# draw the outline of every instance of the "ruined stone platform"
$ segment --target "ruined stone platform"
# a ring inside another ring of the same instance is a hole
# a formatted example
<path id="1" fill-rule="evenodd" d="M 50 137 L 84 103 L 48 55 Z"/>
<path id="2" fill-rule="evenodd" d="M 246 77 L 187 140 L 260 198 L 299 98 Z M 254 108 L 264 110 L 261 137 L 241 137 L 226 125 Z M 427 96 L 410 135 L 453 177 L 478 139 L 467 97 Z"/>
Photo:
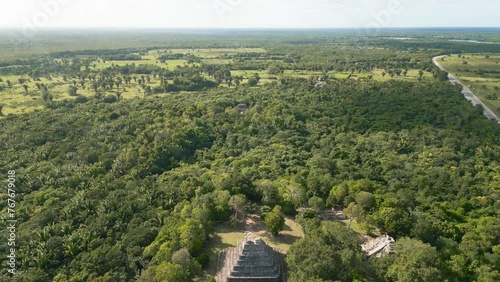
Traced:
<path id="1" fill-rule="evenodd" d="M 269 246 L 261 238 L 253 238 L 251 234 L 247 234 L 244 241 L 236 247 L 226 249 L 219 255 L 218 266 L 218 271 L 215 279 L 219 282 L 281 282 L 286 281 L 284 257 L 281 253 L 276 251 Z"/>

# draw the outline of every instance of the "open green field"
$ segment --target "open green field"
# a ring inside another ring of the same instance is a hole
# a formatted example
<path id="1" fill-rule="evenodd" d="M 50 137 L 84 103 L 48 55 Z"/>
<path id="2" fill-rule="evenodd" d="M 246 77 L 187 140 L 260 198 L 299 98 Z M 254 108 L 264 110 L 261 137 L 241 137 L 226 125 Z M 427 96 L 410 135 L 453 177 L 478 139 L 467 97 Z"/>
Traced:
<path id="1" fill-rule="evenodd" d="M 443 58 L 445 59 L 438 62 L 447 70 L 459 78 L 464 84 L 468 85 L 471 89 L 481 100 L 485 104 L 492 110 L 498 114 L 500 111 L 500 54 L 466 54 L 462 55 L 450 55 Z"/>
<path id="2" fill-rule="evenodd" d="M 0 93 L 1 104 L 4 105 L 3 111 L 4 115 L 27 113 L 44 107 L 44 103 L 42 99 L 42 91 L 36 87 L 36 83 L 43 83 L 47 85 L 56 102 L 66 99 L 75 99 L 67 93 L 69 87 L 75 79 L 70 77 L 65 82 L 62 76 L 54 76 L 49 80 L 42 77 L 38 82 L 28 76 L 22 76 L 28 80 L 24 84 L 28 86 L 28 91 L 24 91 L 23 85 L 17 82 L 21 76 L 17 75 L 10 75 L 8 76 L 0 76 L 0 85 L 6 85 L 7 79 L 13 83 L 11 88 L 6 87 Z M 164 64 L 158 61 L 155 56 L 148 55 L 143 57 L 143 60 L 127 61 L 105 61 L 98 59 L 90 65 L 90 70 L 102 70 L 110 68 L 114 65 L 122 66 L 134 64 L 139 65 L 143 64 L 150 65 L 154 65 L 171 70 L 188 65 L 192 66 L 197 64 L 188 64 L 186 60 L 167 60 Z M 239 70 L 230 71 L 233 76 L 239 76 L 243 77 L 242 84 L 247 83 L 249 77 L 257 73 L 260 78 L 259 85 L 275 82 L 282 76 L 298 77 L 307 79 L 312 76 L 320 76 L 323 72 L 315 71 L 303 71 L 285 70 L 284 75 L 269 75 L 267 71 Z M 351 79 L 367 79 L 370 75 L 374 80 L 381 81 L 386 81 L 392 79 L 410 81 L 417 81 L 418 75 L 418 70 L 409 70 L 407 77 L 401 76 L 392 78 L 388 75 L 382 76 L 383 70 L 377 69 L 372 72 L 364 72 L 351 75 Z M 137 97 L 144 97 L 144 89 L 133 79 L 129 85 L 122 84 L 119 89 L 115 89 L 105 91 L 104 95 L 121 93 L 121 97 L 126 99 Z M 488 95 L 498 83 L 489 80 L 478 84 L 475 88 L 484 96 Z M 89 82 L 83 87 L 78 84 L 78 93 L 91 98 L 95 93 L 90 87 L 90 83 Z M 337 79 L 344 79 L 348 78 L 350 73 L 344 73 L 328 72 L 329 77 Z M 152 87 L 160 85 L 160 80 L 150 77 L 150 82 L 146 85 Z M 423 77 L 424 82 L 433 80 L 431 73 L 426 72 Z M 487 90 L 480 88 L 483 84 L 488 86 Z M 497 106 L 493 105 L 494 109 L 500 108 L 500 100 Z M 220 59 L 205 59 L 208 61 L 216 61 Z M 482 78 L 468 78 L 475 81 Z M 221 87 L 228 87 L 222 83 Z M 204 77 L 209 78 L 205 74 Z"/>
<path id="3" fill-rule="evenodd" d="M 264 53 L 267 51 L 262 48 L 210 48 L 206 49 L 161 49 L 156 52 L 169 52 L 175 54 L 177 53 L 182 54 L 191 54 L 199 57 L 206 58 L 214 58 L 225 55 L 232 55 L 240 53 Z"/>
<path id="4" fill-rule="evenodd" d="M 75 99 L 67 94 L 68 86 L 72 85 L 73 78 L 64 81 L 62 76 L 54 76 L 49 80 L 43 77 L 36 81 L 27 75 L 23 76 L 27 81 L 22 84 L 17 81 L 22 77 L 18 75 L 11 75 L 7 76 L 0 76 L 0 85 L 6 86 L 8 80 L 12 83 L 12 87 L 6 87 L 0 93 L 1 104 L 4 105 L 3 112 L 4 115 L 13 114 L 21 114 L 44 108 L 44 103 L 42 99 L 42 91 L 35 87 L 37 83 L 42 83 L 47 85 L 55 101 L 60 101 L 66 99 Z M 110 68 L 113 66 L 137 65 L 155 65 L 172 71 L 179 67 L 188 66 L 199 66 L 198 62 L 189 64 L 187 60 L 168 60 L 163 63 L 158 60 L 159 55 L 166 52 L 174 54 L 192 54 L 203 59 L 203 63 L 212 64 L 230 64 L 233 60 L 221 59 L 216 58 L 223 55 L 228 55 L 246 52 L 252 52 L 256 53 L 267 52 L 262 48 L 222 48 L 220 49 L 175 49 L 151 50 L 145 55 L 141 56 L 143 60 L 105 60 L 98 58 L 90 64 L 90 71 L 99 71 Z M 144 97 L 144 91 L 134 80 L 128 85 L 121 85 L 120 89 L 116 89 L 106 91 L 105 95 L 111 94 L 115 95 L 120 92 L 122 98 Z M 90 97 L 94 95 L 93 90 L 87 85 L 83 87 L 78 85 L 78 94 Z M 240 75 L 244 77 L 243 83 L 247 82 L 247 78 L 255 72 L 243 71 L 235 71 L 234 75 Z M 273 81 L 267 77 L 267 72 L 258 72 L 262 77 L 261 84 Z M 160 80 L 151 77 L 151 82 L 146 84 L 152 87 L 160 85 Z M 24 56 L 24 53 L 10 53 L 14 56 Z M 87 58 L 91 56 L 77 56 L 81 59 Z M 23 84 L 28 86 L 28 90 L 24 91 Z M 48 49 L 48 51 L 55 51 L 58 49 Z M 55 59 L 58 63 L 62 59 Z"/>
<path id="5" fill-rule="evenodd" d="M 96 73 L 112 70 L 114 66 L 136 65 L 134 66 L 149 65 L 172 71 L 180 67 L 198 67 L 203 64 L 216 66 L 227 65 L 231 68 L 231 76 L 241 76 L 241 84 L 247 83 L 249 79 L 256 74 L 260 77 L 259 85 L 275 82 L 284 77 L 295 77 L 307 79 L 313 76 L 318 77 L 324 75 L 322 71 L 284 69 L 281 75 L 270 75 L 265 67 L 266 61 L 259 61 L 263 66 L 258 70 L 251 70 L 237 69 L 238 64 L 226 56 L 236 55 L 243 53 L 263 53 L 268 52 L 263 48 L 250 48 L 238 47 L 234 48 L 161 48 L 141 52 L 137 51 L 128 54 L 140 55 L 141 60 L 107 60 L 95 55 L 77 55 L 76 57 L 82 60 L 90 58 L 95 58 L 89 65 L 89 72 Z M 43 108 L 45 104 L 42 98 L 42 92 L 35 84 L 40 83 L 47 85 L 50 93 L 56 102 L 66 99 L 75 99 L 67 93 L 70 85 L 77 80 L 78 94 L 90 97 L 96 94 L 91 88 L 91 84 L 89 80 L 85 85 L 80 85 L 77 77 L 69 77 L 64 81 L 61 73 L 53 73 L 50 80 L 45 77 L 40 77 L 38 81 L 27 75 L 22 76 L 28 80 L 24 83 L 17 82 L 21 76 L 8 75 L 0 76 L 0 87 L 4 86 L 0 93 L 1 102 L 4 115 L 24 113 Z M 346 70 L 342 72 L 332 71 L 326 73 L 330 79 L 352 79 L 356 80 L 367 79 L 384 82 L 392 79 L 413 82 L 419 82 L 419 69 L 409 69 L 406 75 L 390 75 L 388 69 L 377 68 L 370 71 L 352 72 Z M 500 109 L 500 100 L 488 100 L 488 97 L 494 97 L 500 95 L 495 89 L 499 84 L 499 79 L 490 75 L 482 77 L 474 76 L 474 72 L 459 74 L 467 84 L 469 82 L 485 103 L 493 109 Z M 145 86 L 153 87 L 161 85 L 159 77 L 149 76 L 150 81 L 141 87 L 136 79 L 143 75 L 137 74 L 132 74 L 135 78 L 129 85 L 122 84 L 119 89 L 100 89 L 103 95 L 116 95 L 125 99 L 145 96 Z M 500 57 L 491 55 L 487 60 L 482 56 L 471 55 L 468 67 L 492 71 L 496 70 L 497 64 Z M 449 63 L 451 68 L 457 72 L 462 65 L 458 57 L 454 57 L 442 63 Z M 163 55 L 174 55 L 182 53 L 181 59 L 171 59 L 162 62 L 159 58 Z M 431 72 L 424 72 L 422 82 L 434 80 Z M 201 73 L 205 79 L 214 80 L 214 77 L 209 77 L 207 73 Z M 63 58 L 52 58 L 56 62 L 63 64 Z M 6 87 L 7 79 L 12 83 L 12 87 Z M 219 87 L 229 87 L 226 83 L 222 82 Z M 187 61 L 190 54 L 196 59 Z M 72 50 L 74 46 L 69 44 L 67 49 Z M 23 88 L 23 84 L 29 87 L 27 91 Z M 47 49 L 47 51 L 55 51 L 58 49 Z M 81 71 L 87 71 L 83 65 Z"/>
<path id="6" fill-rule="evenodd" d="M 12 87 L 7 87 L 2 91 L 0 91 L 0 103 L 4 105 L 3 110 L 3 115 L 14 114 L 21 114 L 44 108 L 44 102 L 42 99 L 42 91 L 37 88 L 36 84 L 42 83 L 48 86 L 49 91 L 53 97 L 53 101 L 59 101 L 67 99 L 76 99 L 68 94 L 68 89 L 73 79 L 70 78 L 65 82 L 62 77 L 53 77 L 49 80 L 45 78 L 41 78 L 37 81 L 25 76 L 23 77 L 30 80 L 22 84 L 18 82 L 21 76 L 10 75 L 12 76 L 0 76 L 0 78 L 4 81 L 0 84 L 4 84 L 8 80 L 12 82 Z M 120 88 L 106 91 L 105 95 L 121 93 L 121 97 L 127 99 L 135 97 L 144 97 L 144 90 L 138 84 L 133 81 L 128 85 L 121 85 Z M 78 94 L 88 97 L 91 97 L 95 95 L 94 91 L 90 88 L 88 81 L 84 89 L 78 84 Z M 159 85 L 160 81 L 152 79 L 147 85 L 152 86 Z M 29 90 L 25 91 L 22 85 L 27 85 Z"/>

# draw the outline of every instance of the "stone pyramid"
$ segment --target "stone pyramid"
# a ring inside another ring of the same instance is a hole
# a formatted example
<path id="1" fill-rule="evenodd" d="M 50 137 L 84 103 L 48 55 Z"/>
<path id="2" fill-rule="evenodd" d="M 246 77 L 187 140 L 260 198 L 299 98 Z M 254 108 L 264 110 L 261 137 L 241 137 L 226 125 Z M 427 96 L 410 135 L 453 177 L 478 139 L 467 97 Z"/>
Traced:
<path id="1" fill-rule="evenodd" d="M 219 282 L 280 282 L 285 281 L 283 270 L 284 266 L 283 255 L 271 248 L 262 239 L 247 239 L 235 248 L 230 248 L 221 254 L 219 261 L 219 274 L 217 277 Z"/>

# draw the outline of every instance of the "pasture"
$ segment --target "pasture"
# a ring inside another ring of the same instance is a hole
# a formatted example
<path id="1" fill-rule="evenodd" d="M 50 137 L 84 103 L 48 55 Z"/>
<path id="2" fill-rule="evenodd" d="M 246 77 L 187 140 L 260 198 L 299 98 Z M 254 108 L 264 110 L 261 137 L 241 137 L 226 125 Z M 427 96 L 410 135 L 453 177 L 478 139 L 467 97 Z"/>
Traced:
<path id="1" fill-rule="evenodd" d="M 472 90 L 481 100 L 485 104 L 493 111 L 500 115 L 500 55 L 496 54 L 464 54 L 462 55 L 447 55 L 444 59 L 439 61 L 443 67 L 458 78 Z"/>

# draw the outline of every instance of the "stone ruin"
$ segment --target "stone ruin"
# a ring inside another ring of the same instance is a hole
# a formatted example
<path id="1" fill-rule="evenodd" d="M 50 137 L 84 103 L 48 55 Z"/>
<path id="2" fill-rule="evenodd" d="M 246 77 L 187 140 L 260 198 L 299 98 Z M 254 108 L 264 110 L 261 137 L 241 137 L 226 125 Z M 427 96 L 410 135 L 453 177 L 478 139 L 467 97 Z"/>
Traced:
<path id="1" fill-rule="evenodd" d="M 391 237 L 387 235 L 386 235 L 374 239 L 369 241 L 366 243 L 362 245 L 362 250 L 369 256 L 375 255 L 379 257 L 384 253 L 392 253 L 394 252 L 395 244 L 396 244 L 395 240 Z"/>
<path id="2" fill-rule="evenodd" d="M 286 282 L 284 255 L 268 246 L 261 238 L 252 238 L 248 233 L 245 240 L 236 247 L 227 249 L 220 253 L 218 263 L 218 271 L 216 277 L 216 281 L 221 282 Z"/>

